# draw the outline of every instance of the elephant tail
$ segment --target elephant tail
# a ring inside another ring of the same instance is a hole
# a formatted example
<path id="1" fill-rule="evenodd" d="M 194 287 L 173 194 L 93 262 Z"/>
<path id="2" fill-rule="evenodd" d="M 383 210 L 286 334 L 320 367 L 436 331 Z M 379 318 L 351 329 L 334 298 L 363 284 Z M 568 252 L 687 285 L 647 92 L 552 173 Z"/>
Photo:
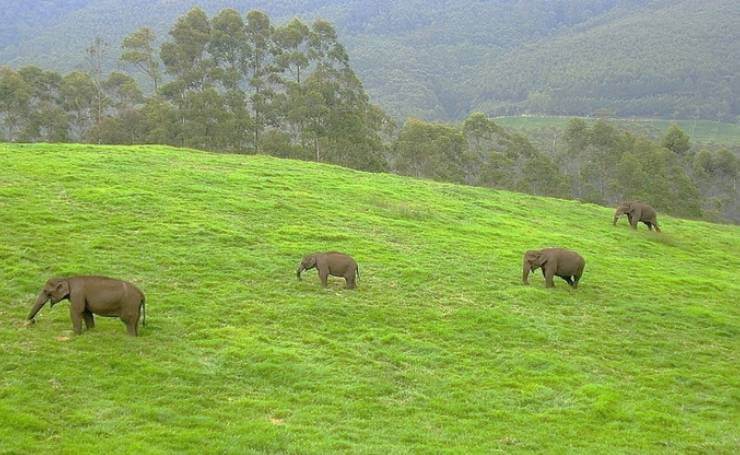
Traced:
<path id="1" fill-rule="evenodd" d="M 140 307 L 142 311 L 142 326 L 146 328 L 146 307 L 145 296 L 142 295 L 142 298 L 140 303 Z"/>

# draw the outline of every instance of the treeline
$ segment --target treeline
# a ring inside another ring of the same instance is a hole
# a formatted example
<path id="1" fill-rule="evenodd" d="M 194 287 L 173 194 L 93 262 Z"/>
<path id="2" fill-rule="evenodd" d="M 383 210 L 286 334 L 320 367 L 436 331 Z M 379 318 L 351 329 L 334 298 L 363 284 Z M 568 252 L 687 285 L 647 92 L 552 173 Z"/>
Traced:
<path id="1" fill-rule="evenodd" d="M 96 143 L 156 143 L 230 152 L 255 153 L 331 162 L 362 169 L 384 170 L 381 136 L 388 119 L 380 109 L 370 104 L 366 92 L 350 66 L 348 56 L 330 23 L 319 19 L 309 25 L 297 19 L 276 28 L 265 13 L 251 10 L 244 18 L 236 10 L 226 9 L 209 19 L 201 9 L 195 8 L 180 18 L 170 30 L 168 40 L 155 49 L 156 35 L 145 27 L 126 37 L 122 44 L 121 63 L 144 74 L 155 91 L 146 97 L 132 76 L 118 71 L 104 75 L 106 44 L 99 38 L 88 48 L 88 70 L 63 75 L 28 66 L 17 71 L 7 68 L 0 69 L 0 112 L 4 128 L 3 139 L 13 141 L 84 141 Z"/>
<path id="2" fill-rule="evenodd" d="M 622 200 L 642 200 L 650 203 L 661 211 L 684 217 L 740 222 L 740 206 L 738 202 L 737 179 L 740 172 L 740 160 L 727 149 L 692 149 L 689 136 L 676 126 L 671 127 L 660 142 L 619 129 L 602 119 L 591 126 L 579 119 L 571 119 L 562 137 L 547 154 L 534 147 L 527 137 L 505 130 L 483 114 L 474 112 L 459 126 L 435 124 L 414 120 L 407 121 L 392 144 L 391 169 L 401 174 L 511 190 L 540 195 L 582 200 L 603 205 L 613 205 Z"/>
<path id="3" fill-rule="evenodd" d="M 253 10 L 244 17 L 229 8 L 210 18 L 195 8 L 175 22 L 166 41 L 156 50 L 154 32 L 144 28 L 124 38 L 120 63 L 148 78 L 152 91 L 146 96 L 131 75 L 117 71 L 105 74 L 105 43 L 97 39 L 88 50 L 88 70 L 63 75 L 33 67 L 0 69 L 0 119 L 4 141 L 85 142 L 123 144 L 156 143 L 235 153 L 257 153 L 337 164 L 367 171 L 386 171 L 405 175 L 613 205 L 620 200 L 637 199 L 649 202 L 660 211 L 687 217 L 740 221 L 736 181 L 740 166 L 736 155 L 726 150 L 694 150 L 687 135 L 677 127 L 671 128 L 660 142 L 625 132 L 602 120 L 590 126 L 577 118 L 571 121 L 564 135 L 545 152 L 534 146 L 526 136 L 508 131 L 483 114 L 472 114 L 460 124 L 437 124 L 409 118 L 399 129 L 379 108 L 371 104 L 331 24 L 318 19 L 309 25 L 297 19 L 275 27 L 266 14 Z"/>

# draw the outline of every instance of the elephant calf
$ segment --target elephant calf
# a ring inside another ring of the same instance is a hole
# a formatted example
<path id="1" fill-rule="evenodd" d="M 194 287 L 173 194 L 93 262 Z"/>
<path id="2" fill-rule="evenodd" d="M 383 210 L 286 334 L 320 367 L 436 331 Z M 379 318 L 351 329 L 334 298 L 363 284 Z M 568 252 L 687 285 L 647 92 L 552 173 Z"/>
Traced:
<path id="1" fill-rule="evenodd" d="M 649 205 L 638 202 L 623 202 L 616 209 L 613 220 L 613 225 L 615 225 L 622 214 L 626 214 L 628 218 L 629 223 L 633 229 L 637 229 L 638 222 L 642 222 L 648 226 L 649 230 L 655 228 L 656 232 L 661 232 L 657 222 L 657 215 L 655 210 Z"/>
<path id="2" fill-rule="evenodd" d="M 564 280 L 575 289 L 581 277 L 585 266 L 585 260 L 576 252 L 560 248 L 549 248 L 541 250 L 532 250 L 525 252 L 523 260 L 523 283 L 528 284 L 529 272 L 541 268 L 548 288 L 554 287 L 553 277 L 558 276 Z"/>
<path id="3" fill-rule="evenodd" d="M 47 301 L 51 301 L 51 307 L 63 299 L 70 299 L 70 315 L 75 333 L 80 334 L 82 330 L 82 320 L 84 319 L 87 329 L 94 328 L 94 319 L 93 314 L 110 317 L 118 317 L 127 325 L 128 335 L 138 336 L 138 324 L 140 316 L 143 312 L 143 324 L 145 327 L 145 295 L 132 284 L 124 281 L 98 276 L 77 276 L 66 278 L 53 278 L 48 280 L 39 295 L 27 318 L 33 322 L 35 316 Z"/>
<path id="4" fill-rule="evenodd" d="M 315 253 L 304 257 L 299 265 L 297 272 L 298 279 L 301 280 L 301 271 L 317 268 L 322 286 L 327 288 L 327 280 L 329 275 L 345 278 L 346 288 L 353 289 L 356 287 L 356 277 L 359 281 L 359 268 L 357 263 L 351 256 L 337 252 L 326 252 L 324 253 Z"/>

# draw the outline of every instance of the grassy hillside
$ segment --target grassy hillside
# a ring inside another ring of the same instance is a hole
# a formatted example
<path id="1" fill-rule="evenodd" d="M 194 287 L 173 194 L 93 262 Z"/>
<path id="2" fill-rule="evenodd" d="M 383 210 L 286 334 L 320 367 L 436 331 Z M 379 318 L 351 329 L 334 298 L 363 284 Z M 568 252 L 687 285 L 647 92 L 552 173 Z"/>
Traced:
<path id="1" fill-rule="evenodd" d="M 603 107 L 621 116 L 734 119 L 738 113 L 738 52 L 740 11 L 735 0 L 533 0 L 513 2 L 509 0 L 376 0 L 372 2 L 361 0 L 203 0 L 196 2 L 164 0 L 76 0 L 61 2 L 9 2 L 0 14 L 0 64 L 36 64 L 62 71 L 86 67 L 85 50 L 98 35 L 110 42 L 108 68 L 115 68 L 122 38 L 142 26 L 152 27 L 163 40 L 177 17 L 196 4 L 212 15 L 225 7 L 264 10 L 279 23 L 298 15 L 309 20 L 319 16 L 336 23 L 341 42 L 346 44 L 353 64 L 375 102 L 397 117 L 413 116 L 428 119 L 461 119 L 473 110 L 495 115 L 538 113 L 588 115 Z"/>
<path id="2" fill-rule="evenodd" d="M 246 452 L 360 452 L 479 451 L 700 452 L 733 453 L 738 451 L 738 361 L 740 228 L 662 217 L 663 235 L 611 225 L 612 209 L 566 201 L 357 172 L 335 167 L 255 156 L 222 155 L 160 147 L 115 147 L 72 145 L 0 145 L 0 366 L 0 452 Z M 23 320 L 43 283 L 51 275 L 98 273 L 132 280 L 147 294 L 148 324 L 139 338 L 129 338 L 121 321 L 100 318 L 94 331 L 72 337 L 66 302 L 42 310 L 34 327 L 24 327 Z M 586 272 L 577 292 L 560 283 L 547 290 L 539 273 L 528 287 L 520 284 L 520 260 L 523 250 L 553 245 L 575 248 L 587 258 Z M 325 291 L 311 272 L 299 283 L 294 271 L 302 254 L 327 248 L 351 252 L 360 264 L 359 290 L 346 292 L 336 278 Z"/>
<path id="3" fill-rule="evenodd" d="M 703 120 L 679 120 L 641 119 L 610 119 L 610 122 L 614 123 L 620 127 L 650 137 L 661 138 L 672 124 L 676 124 L 690 136 L 692 143 L 712 143 L 729 146 L 740 146 L 740 124 Z M 522 131 L 528 134 L 537 133 L 547 129 L 564 130 L 568 122 L 574 117 L 564 116 L 508 116 L 495 118 L 495 122 L 504 127 Z M 581 118 L 588 122 L 595 122 L 596 118 Z"/>

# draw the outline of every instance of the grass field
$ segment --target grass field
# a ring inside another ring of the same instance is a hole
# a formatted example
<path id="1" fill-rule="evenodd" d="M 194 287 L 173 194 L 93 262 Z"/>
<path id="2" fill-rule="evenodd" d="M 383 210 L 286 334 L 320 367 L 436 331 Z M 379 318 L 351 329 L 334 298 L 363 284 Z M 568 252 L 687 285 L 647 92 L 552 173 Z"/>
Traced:
<path id="1" fill-rule="evenodd" d="M 575 202 L 351 171 L 337 167 L 255 156 L 223 155 L 153 146 L 0 145 L 0 453 L 303 453 L 352 452 L 368 453 L 443 452 L 737 453 L 740 448 L 739 330 L 740 326 L 740 228 L 660 216 L 663 235 L 611 224 L 612 209 Z M 73 337 L 66 302 L 41 310 L 33 327 L 24 327 L 24 319 L 44 281 L 52 275 L 101 273 L 135 282 L 147 295 L 147 326 L 138 338 L 128 337 L 120 320 L 98 318 L 96 329 Z M 555 289 L 546 289 L 540 272 L 521 285 L 521 256 L 524 250 L 556 245 L 577 249 L 587 260 L 585 275 L 575 292 L 558 280 Z M 303 253 L 330 249 L 349 252 L 360 262 L 359 290 L 347 292 L 336 278 L 325 291 L 312 270 L 297 282 L 294 272 Z"/>
<path id="2" fill-rule="evenodd" d="M 705 120 L 675 120 L 653 119 L 618 119 L 608 119 L 609 122 L 633 132 L 655 138 L 659 138 L 663 136 L 671 125 L 676 124 L 690 136 L 692 143 L 715 144 L 735 147 L 740 145 L 740 124 Z M 510 116 L 494 118 L 495 122 L 501 126 L 518 130 L 531 134 L 545 129 L 564 129 L 573 117 L 563 116 Z M 589 123 L 598 120 L 594 118 L 581 118 Z"/>

